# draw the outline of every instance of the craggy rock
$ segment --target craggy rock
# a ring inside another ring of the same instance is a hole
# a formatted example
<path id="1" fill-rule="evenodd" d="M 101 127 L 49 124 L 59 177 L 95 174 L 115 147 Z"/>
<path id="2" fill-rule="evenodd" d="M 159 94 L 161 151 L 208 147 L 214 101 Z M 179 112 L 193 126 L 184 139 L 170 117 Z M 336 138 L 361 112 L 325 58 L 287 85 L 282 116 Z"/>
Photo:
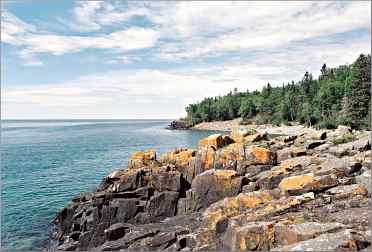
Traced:
<path id="1" fill-rule="evenodd" d="M 156 165 L 156 154 L 155 150 L 149 150 L 142 152 L 143 151 L 134 152 L 131 157 L 131 158 L 128 163 L 128 170 L 141 168 L 147 166 L 152 165 Z"/>
<path id="2" fill-rule="evenodd" d="M 371 150 L 371 139 L 369 138 L 363 138 L 348 143 L 340 144 L 336 146 L 330 148 L 329 151 L 330 153 L 335 155 L 336 156 L 341 157 L 349 154 L 353 154 L 358 152 L 359 151 Z"/>
<path id="3" fill-rule="evenodd" d="M 325 223 L 309 222 L 305 222 L 307 223 L 291 224 L 287 225 L 279 223 L 275 225 L 275 239 L 276 245 L 288 245 L 302 241 L 314 238 L 321 234 L 325 233 L 329 233 L 341 230 L 343 228 L 345 228 L 345 225 L 338 223 Z"/>
<path id="4" fill-rule="evenodd" d="M 191 191 L 189 192 L 190 198 L 188 198 L 191 210 L 194 211 L 199 210 L 206 207 L 220 199 L 234 195 L 236 195 L 241 191 L 243 178 L 237 176 L 235 171 L 231 170 L 214 170 L 214 169 L 205 172 L 197 176 L 193 181 L 191 187 Z"/>
<path id="5" fill-rule="evenodd" d="M 213 134 L 215 135 L 210 135 L 209 137 L 202 139 L 199 142 L 199 147 L 210 147 L 216 150 L 224 146 L 234 142 L 234 140 L 228 136 L 223 136 L 220 134 Z"/>
<path id="6" fill-rule="evenodd" d="M 300 251 L 369 250 L 371 246 L 370 220 L 371 208 L 370 190 L 371 180 L 371 163 L 370 138 L 368 132 L 352 132 L 356 140 L 343 144 L 335 145 L 331 140 L 343 135 L 348 128 L 339 127 L 336 131 L 319 131 L 313 130 L 309 133 L 271 138 L 267 135 L 248 130 L 235 132 L 231 136 L 218 134 L 200 140 L 198 149 L 178 149 L 163 154 L 158 158 L 154 150 L 133 153 L 126 169 L 113 171 L 103 178 L 95 191 L 84 193 L 73 198 L 70 204 L 61 210 L 54 219 L 50 230 L 51 250 L 66 251 L 82 250 L 107 251 L 119 250 L 126 251 L 194 251 L 216 250 L 265 251 Z"/>
<path id="7" fill-rule="evenodd" d="M 165 153 L 160 156 L 159 161 L 161 163 L 165 165 L 171 164 L 176 165 L 178 169 L 183 170 L 187 168 L 190 164 L 192 158 L 195 157 L 197 151 L 196 150 L 188 149 L 177 149 L 177 150 Z"/>
<path id="8" fill-rule="evenodd" d="M 340 251 L 338 250 L 354 251 L 362 249 L 366 247 L 370 244 L 363 235 L 352 231 L 353 230 L 345 230 L 335 233 L 323 234 L 313 239 L 311 239 L 280 248 L 275 249 L 272 251 Z"/>
<path id="9" fill-rule="evenodd" d="M 189 123 L 185 121 L 179 120 L 174 120 L 176 121 L 172 121 L 166 128 L 172 130 L 186 130 L 192 127 L 193 126 Z"/>
<path id="10" fill-rule="evenodd" d="M 269 250 L 273 245 L 274 240 L 273 223 L 268 222 L 253 222 L 243 226 L 235 225 L 234 224 L 230 225 L 225 233 L 223 241 L 225 246 L 233 251 L 237 251 L 238 250 L 243 251 L 250 250 L 248 251 L 257 250 Z"/>
<path id="11" fill-rule="evenodd" d="M 178 193 L 176 192 L 161 192 L 161 193 L 154 195 L 148 202 L 145 209 L 146 214 L 152 219 L 159 219 L 159 217 L 164 220 L 164 217 L 170 217 L 175 215 L 178 197 Z"/>
<path id="12" fill-rule="evenodd" d="M 271 152 L 271 151 L 265 148 L 259 147 L 250 147 L 245 150 L 245 156 L 246 162 L 247 162 L 251 165 L 275 165 L 277 162 L 277 156 L 275 152 Z"/>

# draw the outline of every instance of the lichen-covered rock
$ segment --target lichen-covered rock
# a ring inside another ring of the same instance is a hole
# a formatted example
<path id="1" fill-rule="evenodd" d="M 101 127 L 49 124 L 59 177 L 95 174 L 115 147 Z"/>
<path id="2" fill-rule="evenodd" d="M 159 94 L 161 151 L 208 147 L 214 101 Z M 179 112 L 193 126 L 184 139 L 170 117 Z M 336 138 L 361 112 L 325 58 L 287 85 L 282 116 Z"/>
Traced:
<path id="1" fill-rule="evenodd" d="M 265 191 L 260 191 L 248 193 L 241 193 L 234 197 L 228 197 L 213 204 L 205 210 L 203 214 L 206 225 L 213 228 L 220 221 L 230 217 L 235 216 L 241 213 L 239 209 L 249 209 L 254 208 L 261 204 L 265 203 L 274 199 L 279 198 L 279 192 L 276 190 L 269 190 Z"/>
<path id="2" fill-rule="evenodd" d="M 290 174 L 303 170 L 311 164 L 311 158 L 306 156 L 303 156 L 286 160 L 280 163 L 280 165 L 272 168 L 271 170 L 258 174 L 256 178 L 259 188 L 264 189 L 272 189 L 277 187 L 283 178 L 290 176 Z"/>
<path id="3" fill-rule="evenodd" d="M 312 191 L 315 192 L 319 191 L 336 186 L 339 183 L 336 177 L 331 175 L 327 175 L 315 177 L 312 173 L 302 175 L 294 176 L 285 178 L 280 182 L 279 187 L 282 191 L 287 193 L 291 195 L 301 194 Z"/>
<path id="4" fill-rule="evenodd" d="M 238 143 L 233 143 L 221 149 L 216 152 L 216 161 L 214 165 L 214 168 L 219 169 L 225 169 L 236 170 L 238 165 L 240 166 L 242 162 L 242 158 L 244 158 L 244 147 L 242 144 Z"/>
<path id="5" fill-rule="evenodd" d="M 314 178 L 313 174 L 306 174 L 304 175 L 294 176 L 286 178 L 285 178 L 280 182 L 279 187 L 282 191 L 286 191 L 297 190 L 304 188 L 307 185 L 313 182 L 314 182 Z"/>
<path id="6" fill-rule="evenodd" d="M 251 165 L 276 165 L 277 161 L 277 158 L 276 153 L 269 150 L 265 148 L 259 147 L 248 147 L 245 151 L 245 161 Z"/>
<path id="7" fill-rule="evenodd" d="M 129 161 L 128 162 L 128 170 L 141 168 L 147 166 L 157 166 L 158 164 L 158 162 L 156 160 L 156 154 L 155 150 L 148 150 L 144 151 L 138 151 L 133 153 Z"/>
<path id="8" fill-rule="evenodd" d="M 169 164 L 173 164 L 177 166 L 179 168 L 184 168 L 190 165 L 191 159 L 195 156 L 197 151 L 192 149 L 176 149 L 176 150 L 162 154 L 159 158 L 159 162 L 166 165 Z"/>
<path id="9" fill-rule="evenodd" d="M 213 134 L 215 135 L 210 135 L 209 137 L 202 139 L 199 142 L 199 148 L 208 147 L 210 147 L 216 150 L 223 147 L 224 146 L 234 142 L 234 140 L 228 136 L 224 136 L 220 134 Z"/>
<path id="10" fill-rule="evenodd" d="M 198 175 L 192 182 L 190 196 L 189 200 L 192 211 L 197 211 L 208 206 L 213 203 L 225 197 L 236 195 L 241 191 L 243 178 L 237 176 L 236 172 L 232 170 L 218 170 L 212 169 Z"/>
<path id="11" fill-rule="evenodd" d="M 363 185 L 367 190 L 370 195 L 371 193 L 371 172 L 372 171 L 368 170 L 366 171 L 360 175 L 356 177 L 356 182 L 359 184 Z"/>
<path id="12" fill-rule="evenodd" d="M 273 223 L 269 222 L 253 222 L 242 226 L 235 224 L 230 223 L 225 233 L 223 240 L 224 245 L 228 248 L 233 251 L 243 251 L 262 250 L 267 251 L 273 246 L 274 240 Z"/>
<path id="13" fill-rule="evenodd" d="M 95 191 L 81 194 L 73 198 L 71 204 L 65 207 L 52 222 L 50 237 L 55 245 L 52 249 L 63 250 L 185 251 L 216 250 L 319 250 L 331 251 L 335 249 L 360 250 L 370 246 L 371 236 L 367 231 L 370 224 L 371 204 L 370 193 L 371 173 L 370 168 L 371 152 L 367 149 L 369 142 L 367 133 L 353 132 L 357 140 L 343 145 L 333 145 L 330 141 L 317 147 L 306 149 L 309 145 L 323 143 L 322 133 L 314 131 L 317 136 L 304 132 L 293 137 L 280 136 L 269 140 L 256 132 L 244 133 L 237 138 L 217 134 L 202 141 L 198 150 L 178 149 L 164 154 L 157 160 L 155 151 L 135 152 L 126 169 L 114 171 L 105 177 Z M 343 147 L 341 158 L 335 157 L 332 147 Z M 332 137 L 332 131 L 327 131 L 327 136 Z"/>
<path id="14" fill-rule="evenodd" d="M 242 140 L 246 137 L 257 134 L 257 131 L 253 129 L 245 129 L 243 130 L 238 130 L 240 131 L 234 130 L 232 131 L 231 136 L 233 140 L 237 143 L 240 143 L 244 141 Z"/>

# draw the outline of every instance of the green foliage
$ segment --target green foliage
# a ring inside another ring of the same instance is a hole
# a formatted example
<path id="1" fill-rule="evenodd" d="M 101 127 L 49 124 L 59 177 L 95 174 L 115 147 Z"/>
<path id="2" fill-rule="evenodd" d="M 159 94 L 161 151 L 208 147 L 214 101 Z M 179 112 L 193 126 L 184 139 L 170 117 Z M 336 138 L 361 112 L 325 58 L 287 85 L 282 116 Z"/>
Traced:
<path id="1" fill-rule="evenodd" d="M 332 143 L 336 145 L 350 142 L 355 140 L 356 139 L 354 135 L 350 133 L 348 133 L 344 134 L 342 137 L 336 138 L 331 140 Z"/>
<path id="2" fill-rule="evenodd" d="M 301 80 L 296 83 L 293 81 L 274 88 L 269 82 L 261 91 L 245 92 L 239 92 L 235 89 L 224 96 L 205 98 L 200 102 L 186 106 L 187 118 L 191 124 L 196 124 L 202 122 L 230 120 L 239 117 L 243 118 L 241 124 L 248 124 L 252 123 L 263 124 L 268 123 L 278 125 L 282 123 L 289 124 L 296 122 L 319 128 L 335 128 L 340 124 L 352 126 L 356 128 L 369 128 L 371 124 L 371 104 L 370 55 L 361 55 L 352 65 L 344 65 L 334 68 L 328 68 L 325 63 L 320 70 L 321 74 L 318 79 L 314 79 L 311 73 L 306 72 Z"/>

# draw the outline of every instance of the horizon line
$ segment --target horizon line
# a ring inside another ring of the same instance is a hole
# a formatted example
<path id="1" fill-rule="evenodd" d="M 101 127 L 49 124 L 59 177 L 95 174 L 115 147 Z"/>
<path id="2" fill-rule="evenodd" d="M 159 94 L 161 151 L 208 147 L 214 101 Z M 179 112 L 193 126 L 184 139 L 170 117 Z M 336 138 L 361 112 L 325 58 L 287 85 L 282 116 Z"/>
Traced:
<path id="1" fill-rule="evenodd" d="M 0 121 L 19 120 L 60 120 L 178 120 L 175 118 L 1 118 Z"/>

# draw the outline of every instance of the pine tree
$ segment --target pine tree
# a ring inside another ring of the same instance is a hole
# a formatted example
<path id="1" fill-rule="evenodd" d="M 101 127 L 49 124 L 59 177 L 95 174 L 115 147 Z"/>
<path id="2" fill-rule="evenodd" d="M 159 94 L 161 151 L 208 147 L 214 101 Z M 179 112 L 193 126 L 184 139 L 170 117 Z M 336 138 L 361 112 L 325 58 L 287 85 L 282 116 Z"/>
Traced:
<path id="1" fill-rule="evenodd" d="M 352 126 L 359 129 L 361 125 L 364 118 L 368 116 L 368 114 L 371 104 L 371 92 L 370 94 L 371 82 L 370 74 L 371 60 L 370 55 L 366 56 L 361 54 L 358 59 L 354 62 L 352 70 L 352 75 L 353 79 L 351 83 L 351 96 L 349 100 L 350 104 L 348 113 L 352 122 Z"/>

